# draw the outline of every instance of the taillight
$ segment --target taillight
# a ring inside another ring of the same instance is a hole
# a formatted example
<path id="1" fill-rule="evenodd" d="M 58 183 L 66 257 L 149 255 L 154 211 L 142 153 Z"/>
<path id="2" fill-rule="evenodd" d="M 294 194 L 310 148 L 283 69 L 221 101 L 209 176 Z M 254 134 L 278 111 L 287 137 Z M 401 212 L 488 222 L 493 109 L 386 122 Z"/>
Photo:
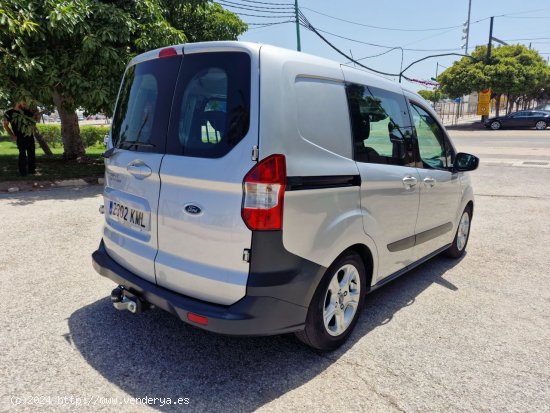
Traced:
<path id="1" fill-rule="evenodd" d="M 169 57 L 178 55 L 176 49 L 172 47 L 168 47 L 161 50 L 160 49 L 159 56 L 157 57 L 162 58 Z"/>
<path id="2" fill-rule="evenodd" d="M 243 197 L 242 218 L 249 229 L 254 230 L 280 230 L 282 226 L 284 193 L 286 184 L 286 164 L 284 155 L 278 154 L 274 154 L 264 159 L 251 169 L 245 177 L 243 183 Z"/>

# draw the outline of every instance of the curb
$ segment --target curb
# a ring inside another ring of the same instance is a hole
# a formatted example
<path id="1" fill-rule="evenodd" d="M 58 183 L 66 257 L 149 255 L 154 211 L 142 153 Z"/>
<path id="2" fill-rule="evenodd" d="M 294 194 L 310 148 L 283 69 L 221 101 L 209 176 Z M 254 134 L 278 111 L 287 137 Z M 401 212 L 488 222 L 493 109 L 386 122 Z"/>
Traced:
<path id="1" fill-rule="evenodd" d="M 80 178 L 78 179 L 73 179 L 53 181 L 23 181 L 0 183 L 0 193 L 8 193 L 13 194 L 21 192 L 30 192 L 47 190 L 55 188 L 67 188 L 71 187 L 78 188 L 94 185 L 104 185 L 104 178 Z M 9 184 L 7 185 L 1 185 L 3 184 Z"/>

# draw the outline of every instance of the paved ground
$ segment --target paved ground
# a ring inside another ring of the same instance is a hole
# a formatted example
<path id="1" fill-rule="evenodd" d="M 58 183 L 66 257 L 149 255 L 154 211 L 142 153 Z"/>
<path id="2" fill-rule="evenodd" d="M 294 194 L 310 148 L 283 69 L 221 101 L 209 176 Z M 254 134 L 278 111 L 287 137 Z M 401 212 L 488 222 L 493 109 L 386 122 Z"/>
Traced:
<path id="1" fill-rule="evenodd" d="M 369 296 L 362 317 L 348 345 L 333 353 L 319 355 L 302 346 L 291 336 L 259 338 L 233 338 L 210 334 L 184 325 L 169 314 L 156 310 L 137 316 L 114 311 L 107 296 L 114 285 L 96 274 L 91 267 L 90 255 L 100 240 L 101 217 L 96 210 L 101 202 L 99 186 L 82 189 L 57 189 L 47 192 L 0 196 L 1 247 L 0 257 L 0 411 L 115 411 L 114 406 L 105 402 L 131 402 L 130 397 L 182 398 L 182 405 L 122 405 L 115 408 L 122 412 L 151 411 L 302 411 L 435 412 L 454 411 L 481 412 L 550 412 L 550 185 L 550 168 L 543 165 L 514 165 L 497 147 L 474 133 L 455 137 L 460 150 L 492 147 L 491 159 L 472 174 L 477 196 L 477 201 L 468 253 L 459 263 L 438 257 Z M 517 159 L 522 162 L 531 159 L 521 151 L 548 141 L 539 132 L 527 131 L 542 143 L 524 146 L 523 134 L 516 135 Z M 14 406 L 11 402 L 43 403 Z M 32 396 L 44 399 L 23 399 Z"/>

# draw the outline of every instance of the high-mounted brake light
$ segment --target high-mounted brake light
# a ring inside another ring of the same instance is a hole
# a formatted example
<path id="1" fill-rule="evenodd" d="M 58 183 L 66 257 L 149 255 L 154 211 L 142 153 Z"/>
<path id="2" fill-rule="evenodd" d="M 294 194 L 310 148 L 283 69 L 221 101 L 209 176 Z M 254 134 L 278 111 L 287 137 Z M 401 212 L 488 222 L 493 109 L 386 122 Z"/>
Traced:
<path id="1" fill-rule="evenodd" d="M 161 50 L 160 49 L 159 56 L 157 57 L 162 58 L 169 57 L 178 55 L 176 49 L 172 47 L 168 47 Z"/>
<path id="2" fill-rule="evenodd" d="M 280 154 L 275 154 L 266 158 L 253 167 L 244 178 L 243 185 L 243 197 L 242 218 L 249 229 L 254 230 L 280 230 L 282 226 L 284 193 L 286 185 L 286 165 L 285 156 Z"/>

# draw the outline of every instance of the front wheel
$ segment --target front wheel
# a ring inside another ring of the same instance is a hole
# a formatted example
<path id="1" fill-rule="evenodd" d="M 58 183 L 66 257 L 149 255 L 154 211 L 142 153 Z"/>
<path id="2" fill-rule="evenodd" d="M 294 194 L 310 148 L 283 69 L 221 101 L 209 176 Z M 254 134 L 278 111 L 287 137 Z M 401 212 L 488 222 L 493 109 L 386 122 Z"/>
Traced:
<path id="1" fill-rule="evenodd" d="M 546 129 L 547 125 L 548 124 L 544 121 L 538 121 L 535 126 L 536 129 L 538 130 L 542 130 Z"/>
<path id="2" fill-rule="evenodd" d="M 364 304 L 364 298 L 367 287 L 364 263 L 356 252 L 347 252 L 339 257 L 326 271 L 314 295 L 308 311 L 305 329 L 300 332 L 296 333 L 297 338 L 309 346 L 322 351 L 334 350 L 345 342 L 354 328 Z"/>
<path id="3" fill-rule="evenodd" d="M 459 222 L 456 234 L 452 244 L 445 252 L 448 257 L 455 258 L 460 258 L 464 254 L 466 246 L 468 242 L 469 238 L 472 214 L 472 210 L 469 205 L 464 211 Z"/>
<path id="4" fill-rule="evenodd" d="M 493 130 L 497 130 L 501 129 L 502 124 L 498 121 L 494 121 L 490 123 L 490 128 Z"/>

